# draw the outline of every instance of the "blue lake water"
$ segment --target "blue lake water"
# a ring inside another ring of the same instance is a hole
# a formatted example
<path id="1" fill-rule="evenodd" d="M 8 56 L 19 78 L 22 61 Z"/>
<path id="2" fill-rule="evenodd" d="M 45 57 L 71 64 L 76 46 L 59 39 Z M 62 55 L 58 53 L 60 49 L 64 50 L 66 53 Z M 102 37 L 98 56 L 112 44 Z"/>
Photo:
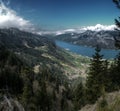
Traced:
<path id="1" fill-rule="evenodd" d="M 84 46 L 74 45 L 70 43 L 65 42 L 57 40 L 55 41 L 56 43 L 56 45 L 62 48 L 66 49 L 70 51 L 81 55 L 84 56 L 92 57 L 92 56 L 95 52 L 95 48 L 89 47 Z M 101 54 L 104 55 L 103 58 L 108 59 L 115 58 L 119 51 L 117 50 L 105 49 L 101 49 Z"/>

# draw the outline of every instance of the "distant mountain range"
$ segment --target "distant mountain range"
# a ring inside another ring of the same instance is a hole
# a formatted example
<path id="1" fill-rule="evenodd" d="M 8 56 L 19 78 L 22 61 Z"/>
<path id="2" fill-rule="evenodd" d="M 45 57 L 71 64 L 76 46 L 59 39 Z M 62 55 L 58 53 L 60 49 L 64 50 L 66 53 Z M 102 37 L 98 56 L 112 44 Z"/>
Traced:
<path id="1" fill-rule="evenodd" d="M 54 37 L 55 39 L 60 40 L 74 44 L 79 45 L 89 46 L 96 47 L 98 45 L 102 48 L 109 49 L 113 49 L 117 48 L 115 46 L 115 42 L 114 37 L 118 37 L 119 35 L 117 31 L 105 31 L 107 30 L 95 31 L 87 30 L 87 31 L 80 33 L 74 33 L 74 32 L 62 34 L 56 35 Z"/>
<path id="2" fill-rule="evenodd" d="M 38 34 L 46 36 L 50 38 L 54 38 L 54 39 L 63 41 L 78 45 L 82 45 L 87 46 L 96 47 L 98 45 L 102 48 L 109 49 L 113 49 L 117 48 L 115 46 L 115 42 L 114 38 L 116 37 L 117 38 L 119 37 L 119 33 L 115 30 L 116 26 L 114 25 L 106 26 L 98 24 L 95 26 L 91 26 L 85 27 L 74 29 L 68 29 L 59 31 L 49 32 L 43 31 L 45 32 L 39 32 Z"/>
<path id="3" fill-rule="evenodd" d="M 19 33 L 18 29 L 13 28 L 9 28 L 9 32 L 12 34 L 10 31 L 13 31 L 14 35 L 13 36 L 12 38 L 14 38 L 16 40 L 16 36 L 15 34 L 17 34 L 18 38 L 17 39 L 20 38 L 18 43 L 18 39 L 16 43 L 16 41 L 15 42 L 15 44 L 20 47 L 21 45 L 25 47 L 33 47 L 41 46 L 45 44 L 52 46 L 55 46 L 55 43 L 53 43 L 52 38 L 57 39 L 55 40 L 60 40 L 74 44 L 78 45 L 82 45 L 87 46 L 96 47 L 96 45 L 98 45 L 102 48 L 111 49 L 115 49 L 115 42 L 114 37 L 119 37 L 119 33 L 113 29 L 117 28 L 115 26 L 115 25 L 106 26 L 99 24 L 95 25 L 97 26 L 90 26 L 79 28 L 73 29 L 69 29 L 57 31 L 39 31 L 33 33 L 37 33 L 37 37 L 36 34 L 27 33 L 29 34 L 27 34 L 23 31 L 20 32 Z M 10 37 L 6 38 L 9 39 L 9 42 L 11 46 L 15 47 L 13 42 L 14 42 L 14 41 L 11 42 L 10 41 L 13 39 L 10 39 Z M 5 31 L 5 29 L 1 29 L 1 32 Z M 28 35 L 32 37 L 30 38 L 25 36 Z M 21 32 L 23 37 L 21 39 Z M 4 43 L 7 47 L 6 43 L 8 42 Z M 8 33 L 7 31 L 6 35 Z M 29 44 L 32 43 L 34 44 Z M 28 46 L 31 45 L 33 46 Z M 7 28 L 6 30 L 8 30 Z M 35 46 L 36 44 L 37 46 Z"/>

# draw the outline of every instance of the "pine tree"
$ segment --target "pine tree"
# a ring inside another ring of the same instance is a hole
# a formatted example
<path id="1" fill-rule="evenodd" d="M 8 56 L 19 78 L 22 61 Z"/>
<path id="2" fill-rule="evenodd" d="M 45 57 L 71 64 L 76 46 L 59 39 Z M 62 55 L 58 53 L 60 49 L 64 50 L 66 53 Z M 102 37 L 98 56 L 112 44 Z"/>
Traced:
<path id="1" fill-rule="evenodd" d="M 87 99 L 88 103 L 94 103 L 101 94 L 101 88 L 103 87 L 104 83 L 104 70 L 105 72 L 104 67 L 104 60 L 102 59 L 103 55 L 100 54 L 101 49 L 97 46 L 95 50 L 95 55 L 93 55 L 93 59 L 91 61 L 90 68 L 87 79 L 86 84 L 86 89 Z"/>
<path id="2" fill-rule="evenodd" d="M 120 36 L 120 17 L 117 19 L 115 19 L 115 23 L 117 27 L 117 29 L 115 29 L 119 32 L 119 36 Z M 115 46 L 120 49 L 120 38 L 118 37 L 116 37 L 118 38 L 114 37 L 115 41 Z M 120 8 L 120 0 L 113 0 L 113 1 L 116 5 L 119 10 Z"/>
<path id="3" fill-rule="evenodd" d="M 32 103 L 32 97 L 34 96 L 33 89 L 33 84 L 34 76 L 32 75 L 34 75 L 32 70 L 28 68 L 24 68 L 26 69 L 21 70 L 21 74 L 23 78 L 24 82 L 24 85 L 22 97 L 22 101 L 26 110 L 28 110 L 30 105 L 28 104 Z"/>
<path id="4" fill-rule="evenodd" d="M 111 87 L 112 85 L 111 90 L 111 91 L 118 90 L 120 89 L 120 52 L 115 59 L 113 64 L 111 65 L 110 72 Z"/>
<path id="5" fill-rule="evenodd" d="M 75 110 L 79 110 L 81 108 L 85 105 L 85 88 L 84 88 L 82 83 L 79 83 L 75 89 L 74 94 L 74 108 Z"/>
<path id="6" fill-rule="evenodd" d="M 103 86 L 105 89 L 105 91 L 110 92 L 111 88 L 110 90 L 111 85 L 110 72 L 110 67 L 109 69 L 110 65 L 111 64 L 107 61 L 109 60 L 104 60 L 103 63 L 103 73 L 102 71 L 103 75 L 102 73 L 103 76 L 101 76 L 101 81 L 102 79 Z"/>

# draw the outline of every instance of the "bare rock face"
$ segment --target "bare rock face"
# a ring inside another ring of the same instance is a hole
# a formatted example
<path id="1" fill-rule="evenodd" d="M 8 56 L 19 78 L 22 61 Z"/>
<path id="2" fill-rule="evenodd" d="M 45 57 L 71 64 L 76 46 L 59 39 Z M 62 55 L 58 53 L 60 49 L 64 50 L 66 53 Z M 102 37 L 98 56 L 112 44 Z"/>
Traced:
<path id="1" fill-rule="evenodd" d="M 0 101 L 0 111 L 25 111 L 23 107 L 19 102 L 19 101 L 16 100 L 11 98 L 12 97 L 7 97 L 5 94 Z"/>

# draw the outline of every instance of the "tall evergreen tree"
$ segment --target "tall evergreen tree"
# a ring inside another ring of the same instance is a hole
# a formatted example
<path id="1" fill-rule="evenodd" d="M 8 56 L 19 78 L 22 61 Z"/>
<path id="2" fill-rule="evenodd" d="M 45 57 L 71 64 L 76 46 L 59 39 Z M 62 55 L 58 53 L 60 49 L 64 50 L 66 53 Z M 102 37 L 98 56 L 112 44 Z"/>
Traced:
<path id="1" fill-rule="evenodd" d="M 120 49 L 120 32 L 118 37 L 114 37 L 115 39 L 115 46 Z M 119 33 L 120 31 L 120 17 L 117 19 L 115 19 L 115 23 L 117 27 L 117 29 L 116 29 Z M 113 0 L 113 1 L 116 5 L 119 10 L 120 8 L 120 0 Z"/>
<path id="2" fill-rule="evenodd" d="M 105 70 L 104 65 L 104 61 L 102 57 L 104 56 L 100 54 L 101 49 L 97 46 L 95 50 L 95 55 L 93 55 L 93 57 L 91 61 L 90 68 L 87 78 L 86 85 L 86 91 L 88 103 L 94 103 L 101 94 L 101 88 L 103 87 L 104 83 L 104 72 L 105 72 L 104 68 Z"/>
<path id="3" fill-rule="evenodd" d="M 118 90 L 120 89 L 120 52 L 115 59 L 113 64 L 112 64 L 110 68 L 110 72 L 109 76 L 111 81 L 111 87 L 112 85 L 111 90 L 111 91 Z"/>
<path id="4" fill-rule="evenodd" d="M 116 90 L 120 88 L 120 81 L 119 83 L 120 77 L 120 53 L 119 53 L 114 61 L 114 63 L 112 63 L 110 68 L 109 75 L 109 79 L 111 83 L 112 88 L 111 86 L 110 88 L 110 91 Z M 115 46 L 119 49 L 120 49 L 120 17 L 117 19 L 115 19 L 115 23 L 117 27 L 116 29 L 119 33 L 119 35 L 116 37 L 114 37 L 115 41 Z M 119 10 L 120 10 L 120 0 L 113 0 L 113 1 Z"/>
<path id="5" fill-rule="evenodd" d="M 31 69 L 27 68 L 23 69 L 22 68 L 21 73 L 22 77 L 24 81 L 24 85 L 22 97 L 22 101 L 26 110 L 28 109 L 30 103 L 32 103 L 32 98 L 34 95 L 33 91 L 33 87 L 34 73 Z"/>
<path id="6" fill-rule="evenodd" d="M 76 111 L 83 107 L 85 104 L 85 89 L 82 83 L 79 83 L 75 89 L 74 94 L 74 108 Z"/>

